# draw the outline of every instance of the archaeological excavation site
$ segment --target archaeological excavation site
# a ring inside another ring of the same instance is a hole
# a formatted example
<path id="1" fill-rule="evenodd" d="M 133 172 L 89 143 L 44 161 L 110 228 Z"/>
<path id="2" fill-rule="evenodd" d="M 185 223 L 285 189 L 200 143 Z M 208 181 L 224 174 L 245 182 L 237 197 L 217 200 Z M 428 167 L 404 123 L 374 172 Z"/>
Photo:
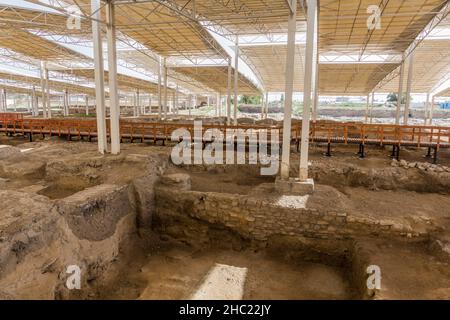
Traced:
<path id="1" fill-rule="evenodd" d="M 174 306 L 176 314 L 201 318 L 225 315 L 275 315 L 277 300 L 450 300 L 450 2 L 442 0 L 381 1 L 359 0 L 240 0 L 232 1 L 198 0 L 125 1 L 113 0 L 0 0 L 0 300 L 97 300 L 184 301 Z M 236 308 L 208 309 L 204 301 L 234 301 Z"/>

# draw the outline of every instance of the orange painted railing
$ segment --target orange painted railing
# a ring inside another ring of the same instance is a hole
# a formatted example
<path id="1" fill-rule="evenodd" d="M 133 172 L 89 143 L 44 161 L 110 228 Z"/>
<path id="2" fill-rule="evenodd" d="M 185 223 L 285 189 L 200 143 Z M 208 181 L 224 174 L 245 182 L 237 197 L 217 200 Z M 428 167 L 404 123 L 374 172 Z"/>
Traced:
<path id="1" fill-rule="evenodd" d="M 323 121 L 310 124 L 310 142 L 355 144 L 387 145 L 444 148 L 450 148 L 450 127 L 413 125 L 368 124 L 356 123 L 343 123 Z M 19 134 L 37 134 L 76 137 L 86 137 L 90 139 L 97 137 L 96 120 L 86 119 L 50 119 L 24 118 L 19 114 L 0 114 L 0 132 Z M 192 138 L 194 138 L 194 124 L 163 122 L 138 122 L 121 120 L 120 125 L 121 138 L 133 140 L 137 139 L 154 141 L 161 140 L 170 140 L 174 130 L 184 128 L 190 132 Z M 209 129 L 217 129 L 223 133 L 227 130 L 238 129 L 249 130 L 257 135 L 269 129 L 268 140 L 270 140 L 270 129 L 279 129 L 280 141 L 282 141 L 282 127 L 278 125 L 273 126 L 265 125 L 243 125 L 233 126 L 209 124 L 202 124 L 202 134 Z M 291 131 L 292 141 L 299 143 L 301 135 L 301 123 L 293 123 Z M 109 121 L 107 121 L 107 134 L 110 135 Z"/>

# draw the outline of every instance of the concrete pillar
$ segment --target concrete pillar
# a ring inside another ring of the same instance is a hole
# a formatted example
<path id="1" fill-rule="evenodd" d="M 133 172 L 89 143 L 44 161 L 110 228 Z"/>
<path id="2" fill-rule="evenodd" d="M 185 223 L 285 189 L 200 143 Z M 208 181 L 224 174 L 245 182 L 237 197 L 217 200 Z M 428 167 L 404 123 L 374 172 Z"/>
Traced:
<path id="1" fill-rule="evenodd" d="M 93 40 L 94 54 L 95 76 L 96 106 L 97 133 L 98 147 L 98 151 L 103 155 L 107 150 L 106 118 L 105 100 L 104 79 L 104 68 L 103 53 L 101 31 L 101 27 L 98 21 L 101 19 L 100 10 L 101 9 L 100 0 L 91 0 L 92 26 Z"/>
<path id="2" fill-rule="evenodd" d="M 409 112 L 411 100 L 411 92 L 413 76 L 414 68 L 414 58 L 415 52 L 413 51 L 410 55 L 408 59 L 409 61 L 408 76 L 407 80 L 406 99 L 404 114 L 404 124 L 406 125 L 408 124 L 409 116 Z"/>
<path id="3" fill-rule="evenodd" d="M 106 6 L 107 28 L 108 59 L 109 79 L 110 114 L 110 122 L 111 154 L 120 154 L 120 105 L 118 93 L 117 68 L 116 36 L 115 19 L 115 7 L 113 2 L 109 1 Z"/>
<path id="4" fill-rule="evenodd" d="M 232 73 L 231 66 L 231 58 L 229 58 L 228 61 L 228 69 L 227 88 L 227 110 L 226 114 L 227 118 L 227 124 L 230 125 L 231 123 L 231 77 Z"/>
<path id="5" fill-rule="evenodd" d="M 239 73 L 238 69 L 239 63 L 239 38 L 240 37 L 236 36 L 235 43 L 235 59 L 234 88 L 234 114 L 233 112 L 234 125 L 237 125 L 237 119 L 238 99 L 238 91 L 239 93 L 238 87 Z"/>
<path id="6" fill-rule="evenodd" d="M 288 33 L 287 54 L 286 61 L 285 84 L 285 99 L 284 110 L 283 133 L 282 155 L 281 168 L 281 178 L 285 180 L 289 179 L 290 159 L 291 126 L 293 93 L 294 75 L 295 51 L 296 25 L 297 1 L 291 1 L 291 9 L 288 22 Z"/>
<path id="7" fill-rule="evenodd" d="M 404 70 L 404 60 L 401 64 L 400 69 L 399 81 L 399 85 L 397 97 L 397 106 L 396 113 L 395 124 L 398 125 L 400 124 L 400 118 L 402 102 L 401 102 L 403 98 L 403 90 Z"/>
<path id="8" fill-rule="evenodd" d="M 315 61 L 316 56 L 314 54 L 317 43 L 315 34 L 317 31 L 317 23 L 318 15 L 317 0 L 308 0 L 307 3 L 308 6 L 307 11 L 307 25 L 306 48 L 305 60 L 304 91 L 304 100 L 302 124 L 300 164 L 299 175 L 300 181 L 306 181 L 308 178 L 308 163 L 309 141 L 310 115 L 311 103 L 311 90 L 314 79 L 313 78 L 313 70 L 316 66 Z"/>

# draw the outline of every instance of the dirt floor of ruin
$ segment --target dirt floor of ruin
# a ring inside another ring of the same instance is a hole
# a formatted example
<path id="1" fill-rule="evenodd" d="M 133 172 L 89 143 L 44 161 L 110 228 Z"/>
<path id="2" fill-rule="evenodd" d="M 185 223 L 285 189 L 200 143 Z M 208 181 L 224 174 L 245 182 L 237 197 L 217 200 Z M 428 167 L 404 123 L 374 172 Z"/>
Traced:
<path id="1" fill-rule="evenodd" d="M 0 264 L 0 299 L 190 299 L 215 264 L 222 264 L 248 269 L 243 294 L 243 299 L 450 299 L 450 152 L 441 150 L 437 166 L 426 156 L 427 149 L 401 149 L 401 161 L 391 160 L 389 147 L 367 147 L 364 160 L 357 157 L 358 146 L 332 146 L 332 157 L 325 157 L 326 145 L 311 145 L 310 170 L 316 184 L 316 193 L 307 199 L 279 195 L 273 189 L 275 177 L 261 177 L 258 166 L 175 166 L 169 161 L 171 147 L 146 143 L 123 144 L 123 153 L 118 156 L 97 154 L 96 144 L 52 138 L 30 142 L 22 137 L 0 137 Z M 82 290 L 68 290 L 65 286 L 66 266 L 77 263 L 83 271 Z M 366 267 L 372 264 L 379 265 L 382 271 L 382 289 L 375 292 L 365 289 Z M 291 174 L 296 176 L 299 157 L 292 146 Z"/>

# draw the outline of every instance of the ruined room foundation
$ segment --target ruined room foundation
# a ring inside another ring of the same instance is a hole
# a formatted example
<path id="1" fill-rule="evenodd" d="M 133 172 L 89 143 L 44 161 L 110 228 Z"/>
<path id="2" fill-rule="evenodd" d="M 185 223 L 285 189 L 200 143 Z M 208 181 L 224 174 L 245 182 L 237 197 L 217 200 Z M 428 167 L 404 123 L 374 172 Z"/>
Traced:
<path id="1" fill-rule="evenodd" d="M 377 299 L 448 298 L 449 279 L 448 194 L 448 166 L 442 165 L 433 167 L 411 156 L 406 163 L 395 163 L 375 155 L 380 150 L 373 150 L 373 164 L 369 167 L 358 159 L 349 163 L 345 148 L 336 154 L 331 171 L 329 159 L 320 156 L 320 146 L 312 159 L 311 173 L 316 183 L 314 193 L 305 195 L 277 193 L 274 177 L 261 177 L 256 166 L 175 166 L 170 162 L 167 148 L 140 144 L 126 145 L 122 154 L 99 156 L 91 144 L 54 140 L 43 142 L 21 143 L 0 148 L 0 200 L 3 205 L 0 231 L 0 271 L 1 297 L 7 299 L 110 299 L 191 299 L 215 265 L 225 265 L 248 270 L 240 297 L 246 299 Z M 366 267 L 379 264 L 383 271 L 383 287 L 379 290 L 368 290 L 366 286 Z M 68 275 L 65 269 L 72 264 L 79 265 L 83 273 L 82 290 L 68 290 L 65 285 Z M 399 179 L 397 172 L 439 182 L 431 189 L 419 179 Z M 414 272 L 420 273 L 421 281 L 414 277 Z M 385 201 L 373 204 L 374 197 Z M 233 296 L 233 292 L 220 292 Z"/>

